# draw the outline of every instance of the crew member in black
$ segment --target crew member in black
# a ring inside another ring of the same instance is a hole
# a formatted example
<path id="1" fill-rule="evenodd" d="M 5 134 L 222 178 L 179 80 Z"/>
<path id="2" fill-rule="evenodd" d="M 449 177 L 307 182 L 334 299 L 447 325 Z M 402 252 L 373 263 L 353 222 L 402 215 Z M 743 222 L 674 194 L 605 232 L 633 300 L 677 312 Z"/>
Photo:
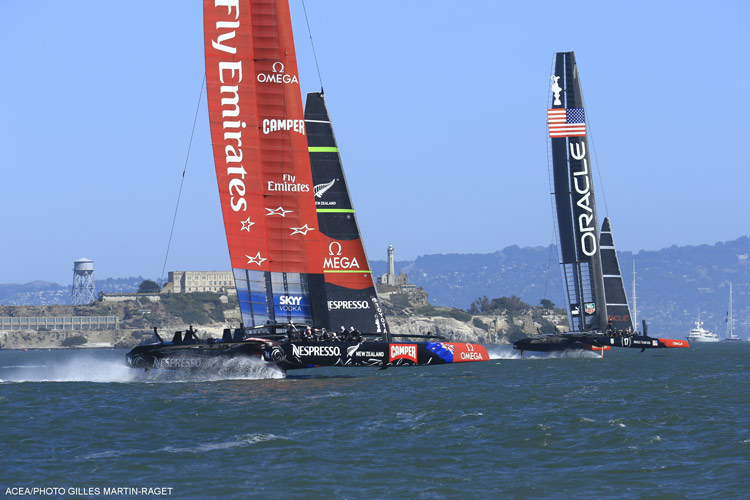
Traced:
<path id="1" fill-rule="evenodd" d="M 352 325 L 349 330 L 349 336 L 350 340 L 359 343 L 363 340 L 362 339 L 360 332 Z"/>
<path id="2" fill-rule="evenodd" d="M 290 342 L 298 339 L 299 335 L 299 333 L 292 320 L 290 320 L 287 330 L 287 335 Z"/>

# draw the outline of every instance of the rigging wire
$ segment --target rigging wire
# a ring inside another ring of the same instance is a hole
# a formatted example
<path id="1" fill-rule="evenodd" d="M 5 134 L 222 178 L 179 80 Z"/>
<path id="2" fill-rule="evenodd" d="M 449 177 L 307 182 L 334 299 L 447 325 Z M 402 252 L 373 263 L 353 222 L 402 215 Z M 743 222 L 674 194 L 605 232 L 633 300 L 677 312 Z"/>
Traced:
<path id="1" fill-rule="evenodd" d="M 551 263 L 552 257 L 552 253 L 554 248 L 555 236 L 554 229 L 552 235 L 552 240 L 550 244 L 549 251 L 547 267 L 545 275 L 545 283 L 544 292 L 542 298 L 548 298 L 547 293 L 550 274 Z"/>
<path id="2" fill-rule="evenodd" d="M 323 89 L 323 85 L 322 78 L 314 45 L 308 17 L 304 0 L 301 0 L 305 17 L 306 22 L 309 36 L 313 54 L 317 72 L 319 79 L 321 90 L 321 94 L 324 93 Z"/>
<path id="3" fill-rule="evenodd" d="M 588 137 L 590 146 L 592 153 L 599 183 L 602 199 L 604 203 L 606 217 L 609 216 L 606 194 L 604 188 L 604 184 L 597 156 L 593 138 L 590 116 L 584 102 L 583 102 L 586 115 L 586 133 Z M 583 86 L 579 80 L 579 85 L 581 85 L 581 95 L 583 101 Z"/>
<path id="4" fill-rule="evenodd" d="M 179 191 L 169 237 L 159 284 L 163 286 L 164 275 L 167 263 L 168 256 L 170 249 L 177 215 L 183 187 L 191 149 L 199 111 L 202 98 L 205 86 L 206 76 L 204 72 L 198 101 L 196 108 L 191 134 L 181 179 Z"/>

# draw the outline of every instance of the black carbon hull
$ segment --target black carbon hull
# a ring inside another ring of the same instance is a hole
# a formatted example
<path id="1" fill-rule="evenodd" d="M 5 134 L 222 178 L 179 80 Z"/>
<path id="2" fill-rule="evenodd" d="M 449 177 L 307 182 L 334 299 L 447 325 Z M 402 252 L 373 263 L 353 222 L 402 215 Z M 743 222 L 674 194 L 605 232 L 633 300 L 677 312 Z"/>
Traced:
<path id="1" fill-rule="evenodd" d="M 392 342 L 370 341 L 358 342 L 306 341 L 294 342 L 260 339 L 247 339 L 239 342 L 197 342 L 188 344 L 167 342 L 136 347 L 126 355 L 126 363 L 132 368 L 197 370 L 212 369 L 215 365 L 215 360 L 239 358 L 252 358 L 275 365 L 283 370 L 289 370 L 322 366 L 363 367 L 374 367 L 438 365 L 463 362 L 486 361 L 490 359 L 485 347 L 475 344 L 444 342 Z"/>
<path id="2" fill-rule="evenodd" d="M 522 351 L 547 352 L 556 352 L 570 350 L 587 350 L 598 351 L 607 350 L 612 347 L 633 348 L 641 349 L 689 347 L 688 342 L 670 339 L 657 338 L 641 335 L 631 335 L 611 336 L 599 333 L 571 332 L 567 333 L 531 336 L 512 343 L 514 348 Z"/>

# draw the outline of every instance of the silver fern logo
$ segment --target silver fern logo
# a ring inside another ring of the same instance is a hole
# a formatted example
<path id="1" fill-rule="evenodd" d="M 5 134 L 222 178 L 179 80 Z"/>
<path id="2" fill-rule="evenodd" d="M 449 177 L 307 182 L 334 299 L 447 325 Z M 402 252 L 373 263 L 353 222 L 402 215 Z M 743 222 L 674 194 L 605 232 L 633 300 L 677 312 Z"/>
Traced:
<path id="1" fill-rule="evenodd" d="M 314 188 L 314 193 L 315 197 L 320 198 L 333 186 L 337 179 L 334 178 L 333 180 L 327 183 L 323 184 L 315 185 Z"/>

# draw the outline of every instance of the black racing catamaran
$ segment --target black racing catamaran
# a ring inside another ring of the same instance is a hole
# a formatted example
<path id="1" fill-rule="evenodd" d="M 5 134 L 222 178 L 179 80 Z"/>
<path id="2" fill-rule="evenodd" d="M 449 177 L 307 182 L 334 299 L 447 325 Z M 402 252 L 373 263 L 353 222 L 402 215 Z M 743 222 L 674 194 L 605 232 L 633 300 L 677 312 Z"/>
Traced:
<path id="1" fill-rule="evenodd" d="M 163 341 L 134 348 L 125 356 L 130 366 L 140 368 L 212 368 L 214 358 L 256 357 L 286 370 L 319 366 L 392 366 L 427 365 L 490 360 L 486 348 L 476 344 L 445 342 L 436 337 L 424 336 L 419 341 L 394 342 L 392 334 L 382 309 L 362 243 L 323 93 L 310 93 L 303 113 L 288 0 L 239 0 L 232 2 L 203 1 L 207 92 L 215 164 L 226 234 L 242 320 L 240 328 L 225 330 L 222 339 L 199 339 L 192 329 L 175 333 L 171 341 Z"/>
<path id="2" fill-rule="evenodd" d="M 531 336 L 513 343 L 514 349 L 534 351 L 557 351 L 575 349 L 603 351 L 612 347 L 648 348 L 689 347 L 686 341 L 648 337 L 645 320 L 642 334 L 636 332 L 632 320 L 615 247 L 609 219 L 605 217 L 600 233 L 597 219 L 583 99 L 574 52 L 556 53 L 547 116 L 551 157 L 551 171 L 552 197 L 557 227 L 558 245 L 564 287 L 566 293 L 570 332 Z"/>

